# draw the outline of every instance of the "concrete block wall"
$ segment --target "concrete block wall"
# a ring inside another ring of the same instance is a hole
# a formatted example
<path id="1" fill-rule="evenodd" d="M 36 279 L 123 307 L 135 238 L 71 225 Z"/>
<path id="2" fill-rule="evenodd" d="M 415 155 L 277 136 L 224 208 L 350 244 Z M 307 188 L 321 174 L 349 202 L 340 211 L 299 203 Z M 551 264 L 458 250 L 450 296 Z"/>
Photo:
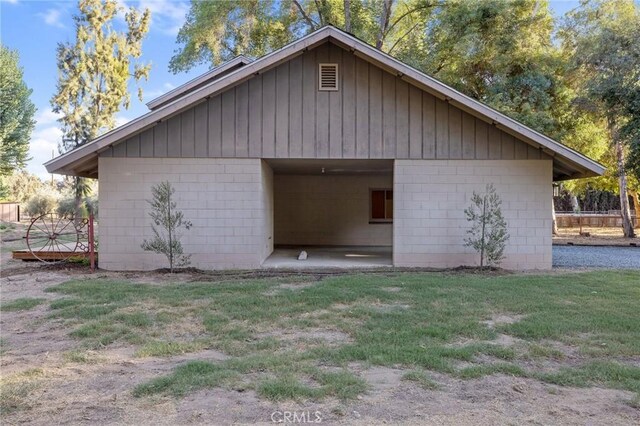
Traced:
<path id="1" fill-rule="evenodd" d="M 262 263 L 273 251 L 274 247 L 274 185 L 273 181 L 274 175 L 272 168 L 263 160 L 261 163 L 261 195 L 263 216 L 262 243 L 260 257 Z"/>
<path id="2" fill-rule="evenodd" d="M 386 223 L 370 224 L 370 199 L 369 190 L 373 188 L 393 188 L 393 176 L 388 175 L 281 175 L 276 174 L 274 178 L 275 220 L 275 243 L 282 245 L 353 245 L 392 246 L 392 224 Z"/>
<path id="3" fill-rule="evenodd" d="M 196 159 L 174 158 L 101 158 L 99 160 L 100 189 L 99 234 L 99 267 L 110 270 L 150 270 L 167 266 L 167 259 L 163 256 L 143 251 L 140 247 L 142 240 L 152 238 L 151 224 L 147 200 L 151 198 L 151 187 L 164 180 L 170 181 L 176 190 L 175 196 L 178 207 L 193 224 L 192 228 L 183 232 L 182 241 L 185 253 L 192 254 L 191 266 L 204 269 L 239 268 L 254 268 L 259 267 L 268 248 L 265 248 L 265 201 L 263 197 L 263 173 L 261 159 Z"/>
<path id="4" fill-rule="evenodd" d="M 549 269 L 552 265 L 552 242 L 551 238 L 552 214 L 552 160 L 396 160 L 394 168 L 394 266 L 447 267 L 479 264 L 479 257 L 473 249 L 464 246 L 464 239 L 470 226 L 464 214 L 464 209 L 469 206 L 473 191 L 483 191 L 487 183 L 493 183 L 502 200 L 502 210 L 508 225 L 510 237 L 501 266 L 510 269 Z"/>

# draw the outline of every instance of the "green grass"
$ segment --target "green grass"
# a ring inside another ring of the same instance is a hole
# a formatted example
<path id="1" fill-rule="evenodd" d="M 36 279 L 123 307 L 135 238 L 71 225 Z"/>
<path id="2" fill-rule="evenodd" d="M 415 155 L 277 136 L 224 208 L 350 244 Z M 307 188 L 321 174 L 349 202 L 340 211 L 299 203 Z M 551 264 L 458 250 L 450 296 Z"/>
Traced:
<path id="1" fill-rule="evenodd" d="M 46 299 L 38 298 L 19 298 L 6 303 L 0 303 L 0 311 L 4 312 L 28 310 L 33 308 L 43 303 Z"/>
<path id="2" fill-rule="evenodd" d="M 51 316 L 67 323 L 73 335 L 87 348 L 99 348 L 122 341 L 137 346 L 136 356 L 169 356 L 208 348 L 222 351 L 233 358 L 219 363 L 193 362 L 181 365 L 168 375 L 139 386 L 134 392 L 138 396 L 163 393 L 179 396 L 204 387 L 222 386 L 255 389 L 261 396 L 272 400 L 334 397 L 347 400 L 366 390 L 365 384 L 346 367 L 351 363 L 407 368 L 406 379 L 430 389 L 429 370 L 469 379 L 495 374 L 532 377 L 551 383 L 578 386 L 598 385 L 638 392 L 640 369 L 627 361 L 640 358 L 640 313 L 640 273 L 629 271 L 605 271 L 560 275 L 515 275 L 493 276 L 478 274 L 438 273 L 355 274 L 328 278 L 303 288 L 275 288 L 284 283 L 311 280 L 307 277 L 150 285 L 100 279 L 71 281 L 48 289 L 64 297 L 51 303 Z M 510 348 L 494 344 L 499 332 L 520 339 Z M 520 320 L 489 327 L 483 322 L 499 314 Z M 333 341 L 314 336 L 316 329 L 345 337 Z M 551 362 L 557 368 L 537 371 L 537 362 Z M 569 365 L 561 347 L 572 348 L 572 361 Z M 297 339 L 286 338 L 287 330 L 301 337 Z M 320 366 L 341 370 L 335 375 Z M 397 292 L 386 291 L 390 287 L 400 288 Z"/>
<path id="3" fill-rule="evenodd" d="M 423 371 L 418 369 L 414 369 L 407 372 L 402 376 L 402 380 L 411 381 L 416 383 L 424 389 L 432 390 L 439 389 L 439 385 L 429 377 L 427 373 Z"/>
<path id="4" fill-rule="evenodd" d="M 161 341 L 152 341 L 145 344 L 135 352 L 135 357 L 158 357 L 178 355 L 197 351 L 206 348 L 206 344 L 202 342 L 187 342 Z"/>
<path id="5" fill-rule="evenodd" d="M 219 386 L 232 377 L 234 372 L 226 368 L 208 362 L 200 361 L 192 361 L 177 367 L 170 375 L 158 378 L 144 384 L 137 386 L 134 391 L 135 396 L 151 395 L 158 393 L 169 393 L 175 396 L 182 396 L 188 393 L 202 388 Z"/>

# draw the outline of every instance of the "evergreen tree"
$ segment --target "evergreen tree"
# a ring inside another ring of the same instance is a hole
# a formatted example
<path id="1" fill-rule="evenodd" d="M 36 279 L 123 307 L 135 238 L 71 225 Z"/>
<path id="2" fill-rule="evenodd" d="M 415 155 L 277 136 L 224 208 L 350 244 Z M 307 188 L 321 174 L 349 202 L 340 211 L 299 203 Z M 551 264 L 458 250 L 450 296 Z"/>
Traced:
<path id="1" fill-rule="evenodd" d="M 62 43 L 58 45 L 57 56 L 59 75 L 56 93 L 51 100 L 54 112 L 62 114 L 63 138 L 58 149 L 63 153 L 83 145 L 105 132 L 115 127 L 115 116 L 121 107 L 128 108 L 130 101 L 128 83 L 132 79 L 136 82 L 147 77 L 151 66 L 139 63 L 142 52 L 142 41 L 149 29 L 150 12 L 146 10 L 141 14 L 132 7 L 125 15 L 126 31 L 122 32 L 113 29 L 113 22 L 121 8 L 116 0 L 79 0 L 79 14 L 74 17 L 76 29 L 76 38 L 74 43 Z M 83 197 L 87 196 L 90 189 L 85 179 L 76 176 L 74 183 L 76 210 L 79 213 Z M 138 97 L 142 100 L 142 90 L 138 88 Z"/>
<path id="2" fill-rule="evenodd" d="M 464 211 L 468 221 L 472 223 L 472 227 L 466 233 L 470 236 L 465 239 L 465 245 L 474 248 L 480 255 L 480 267 L 497 265 L 504 257 L 504 250 L 509 237 L 507 230 L 507 224 L 501 212 L 501 200 L 492 184 L 486 186 L 485 194 L 478 194 L 474 191 L 471 200 L 473 204 Z"/>
<path id="3" fill-rule="evenodd" d="M 10 175 L 13 171 L 24 167 L 28 157 L 30 136 L 35 124 L 34 117 L 35 107 L 29 98 L 32 92 L 26 85 L 23 79 L 23 71 L 19 64 L 18 52 L 9 50 L 5 45 L 0 45 L 0 176 Z"/>
<path id="4" fill-rule="evenodd" d="M 152 187 L 152 199 L 147 201 L 152 209 L 149 215 L 152 219 L 152 230 L 154 237 L 150 240 L 144 240 L 141 246 L 145 251 L 152 251 L 156 253 L 165 255 L 169 263 L 170 272 L 173 273 L 175 267 L 184 267 L 190 265 L 190 255 L 184 255 L 183 249 L 180 239 L 180 228 L 190 229 L 192 225 L 190 221 L 184 219 L 183 213 L 177 209 L 177 204 L 173 198 L 175 190 L 169 182 L 165 181 Z"/>

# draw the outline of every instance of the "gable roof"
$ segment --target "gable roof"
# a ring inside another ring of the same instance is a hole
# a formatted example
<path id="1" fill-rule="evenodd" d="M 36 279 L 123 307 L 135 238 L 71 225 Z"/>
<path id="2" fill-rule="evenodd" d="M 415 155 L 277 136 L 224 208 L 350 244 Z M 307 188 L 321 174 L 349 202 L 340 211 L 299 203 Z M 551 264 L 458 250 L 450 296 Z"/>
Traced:
<path id="1" fill-rule="evenodd" d="M 245 65 L 251 63 L 251 59 L 244 56 L 240 55 L 216 67 L 193 79 L 152 100 L 146 104 L 150 110 L 154 110 L 175 100 L 207 84 L 219 79 Z"/>
<path id="2" fill-rule="evenodd" d="M 485 121 L 552 156 L 554 164 L 554 175 L 556 179 L 569 179 L 601 175 L 606 169 L 597 162 L 470 97 L 380 51 L 351 35 L 333 27 L 324 27 L 306 36 L 252 62 L 247 63 L 219 78 L 215 77 L 218 67 L 159 98 L 149 103 L 153 107 L 151 111 L 105 134 L 86 144 L 45 163 L 47 170 L 52 173 L 97 177 L 97 157 L 100 152 L 177 114 L 201 102 L 297 56 L 319 45 L 329 41 L 348 50 L 358 57 L 379 67 L 386 71 L 472 115 Z M 235 65 L 242 63 L 242 57 Z"/>

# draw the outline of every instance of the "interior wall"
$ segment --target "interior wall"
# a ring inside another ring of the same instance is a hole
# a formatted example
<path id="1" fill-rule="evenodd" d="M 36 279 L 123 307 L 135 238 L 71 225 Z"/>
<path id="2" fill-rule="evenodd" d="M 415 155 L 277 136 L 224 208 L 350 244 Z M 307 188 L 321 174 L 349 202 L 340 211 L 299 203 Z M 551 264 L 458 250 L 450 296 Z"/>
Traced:
<path id="1" fill-rule="evenodd" d="M 393 175 L 284 175 L 274 174 L 274 229 L 276 245 L 351 245 L 392 246 L 393 240 L 392 233 L 393 225 L 388 223 L 369 224 L 369 189 L 374 188 L 393 188 Z"/>

